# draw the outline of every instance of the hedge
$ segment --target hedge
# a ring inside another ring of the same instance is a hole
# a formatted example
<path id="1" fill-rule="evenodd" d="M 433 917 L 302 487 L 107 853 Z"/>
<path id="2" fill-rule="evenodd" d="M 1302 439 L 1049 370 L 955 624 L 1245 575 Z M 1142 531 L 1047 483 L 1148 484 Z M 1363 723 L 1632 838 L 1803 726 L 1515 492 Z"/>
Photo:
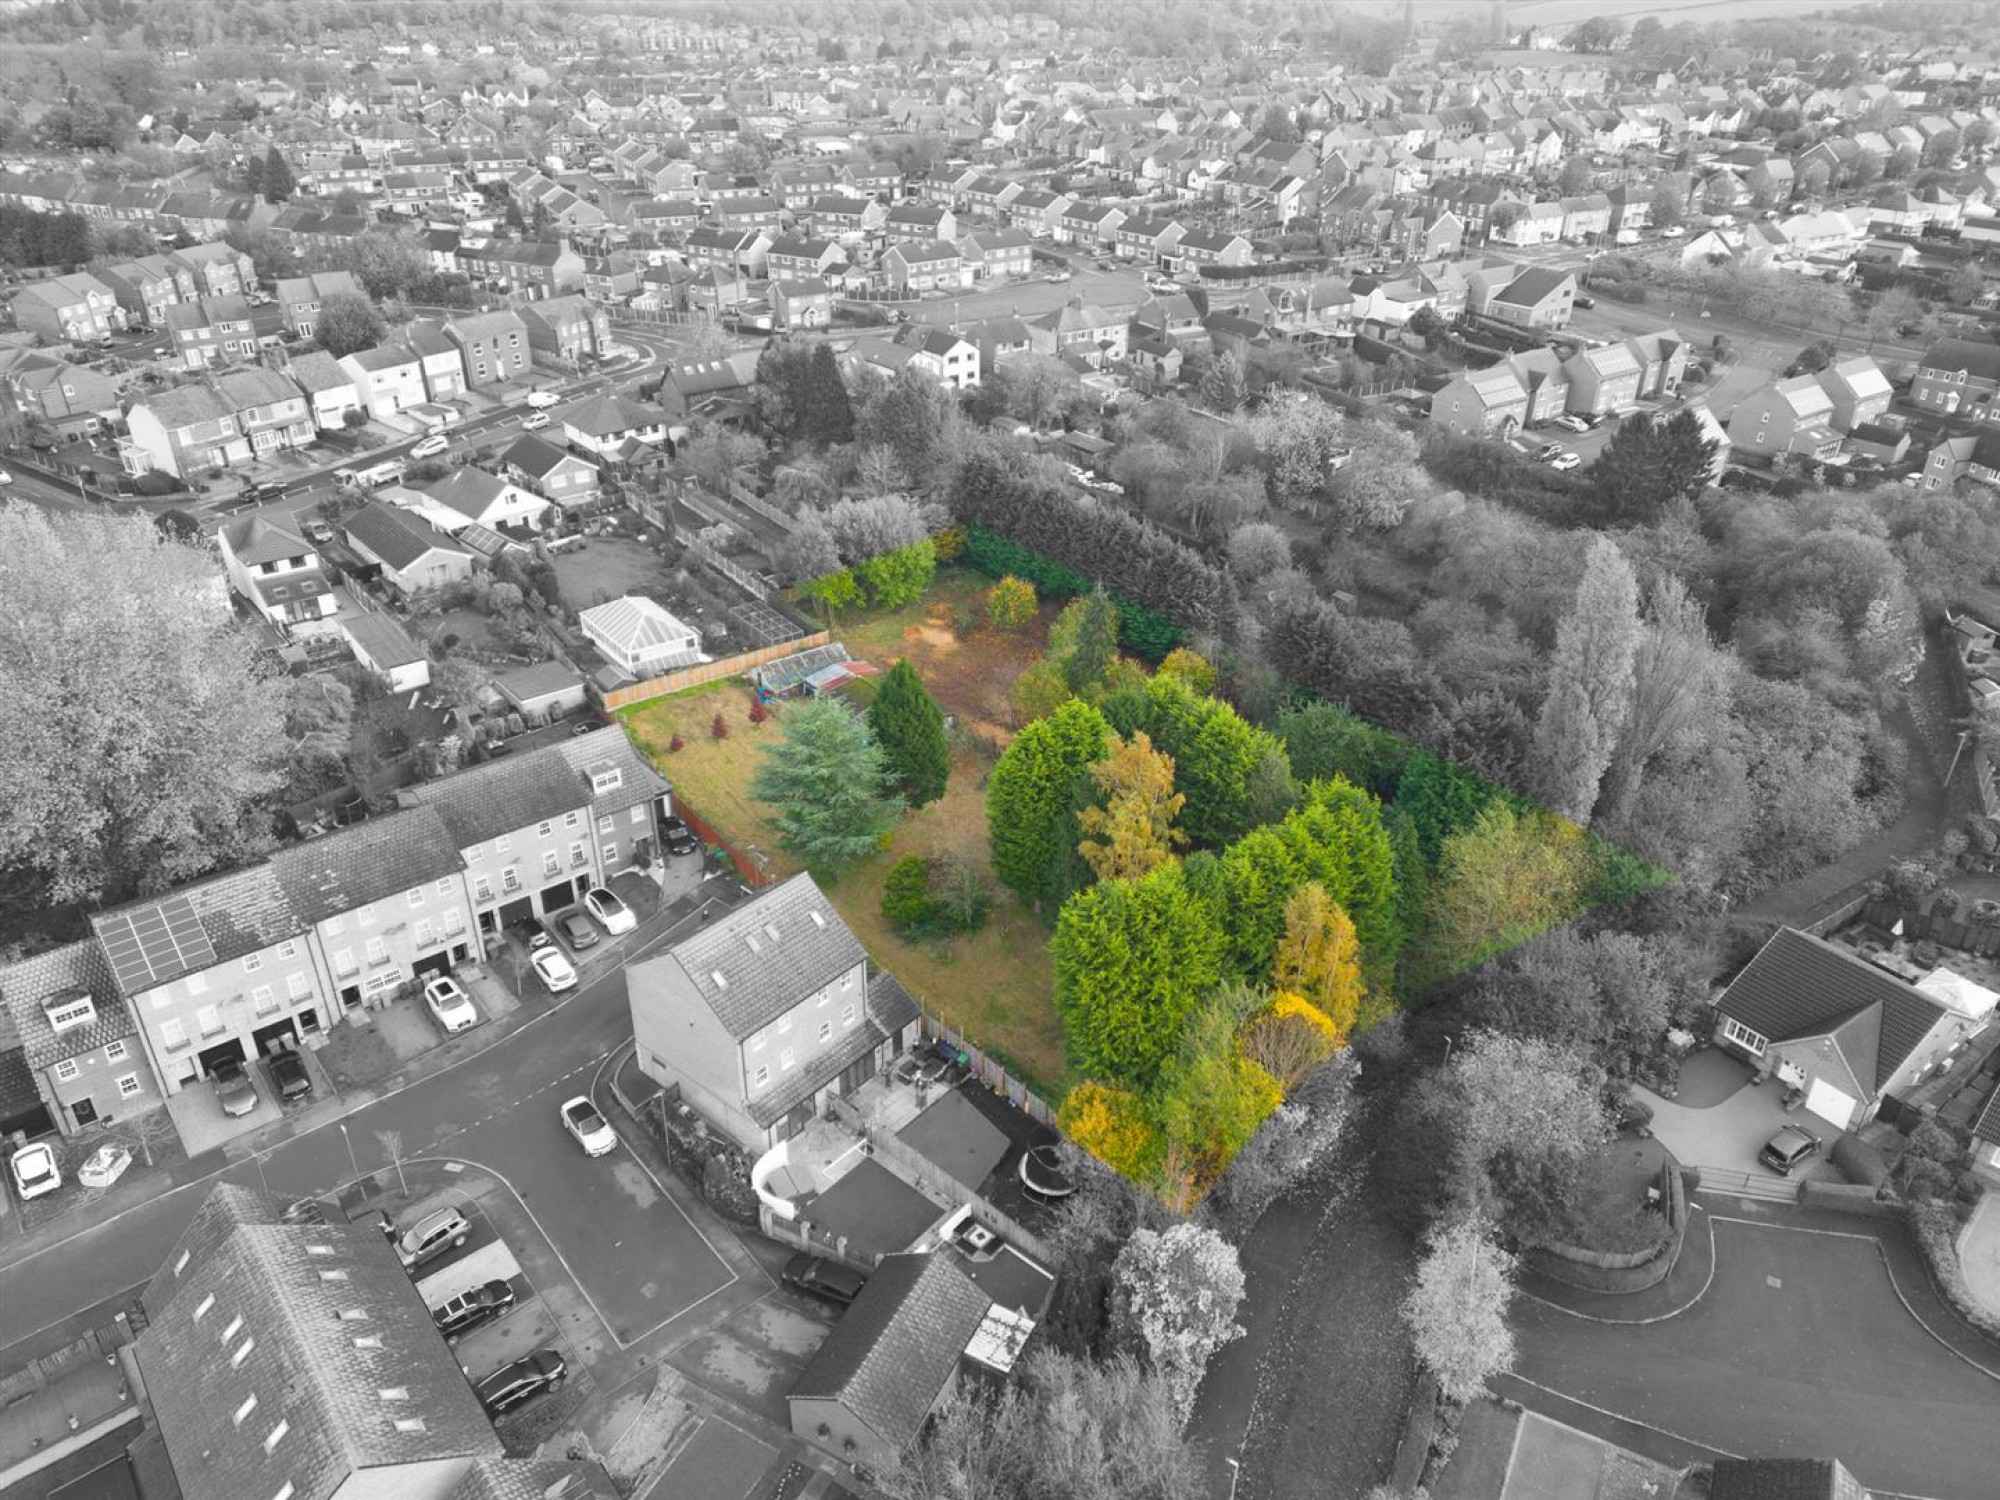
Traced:
<path id="1" fill-rule="evenodd" d="M 1012 575 L 1034 584 L 1041 597 L 1063 599 L 1089 593 L 1094 581 L 982 526 L 967 526 L 961 560 L 981 573 L 996 579 Z M 1120 647 L 1143 659 L 1156 664 L 1185 641 L 1185 633 L 1170 620 L 1114 594 L 1110 595 L 1120 617 Z"/>
<path id="2" fill-rule="evenodd" d="M 1961 1318 L 1990 1339 L 2000 1342 L 2000 1318 L 1988 1311 L 1967 1286 L 1956 1248 L 1957 1218 L 1950 1209 L 1934 1205 L 1910 1204 L 1906 1218 L 1934 1285 Z"/>

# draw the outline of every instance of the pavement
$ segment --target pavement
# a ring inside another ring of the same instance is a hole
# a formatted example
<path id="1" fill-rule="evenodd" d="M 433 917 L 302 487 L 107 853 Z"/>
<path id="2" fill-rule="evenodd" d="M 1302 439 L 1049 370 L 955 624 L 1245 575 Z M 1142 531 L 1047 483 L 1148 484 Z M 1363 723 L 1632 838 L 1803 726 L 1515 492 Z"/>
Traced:
<path id="1" fill-rule="evenodd" d="M 2000 1194 L 1989 1189 L 1982 1197 L 1959 1237 L 1957 1247 L 1962 1273 L 1971 1292 L 1995 1318 L 2000 1318 Z"/>

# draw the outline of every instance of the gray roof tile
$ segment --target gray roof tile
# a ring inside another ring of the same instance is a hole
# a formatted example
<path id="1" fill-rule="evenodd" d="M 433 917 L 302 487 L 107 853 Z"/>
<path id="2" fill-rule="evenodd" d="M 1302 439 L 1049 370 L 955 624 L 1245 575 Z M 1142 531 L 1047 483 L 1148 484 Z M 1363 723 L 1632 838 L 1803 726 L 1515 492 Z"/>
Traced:
<path id="1" fill-rule="evenodd" d="M 865 960 L 864 949 L 808 875 L 801 874 L 769 890 L 677 945 L 670 953 L 731 1036 L 743 1040 Z"/>
<path id="2" fill-rule="evenodd" d="M 458 872 L 465 866 L 457 844 L 437 810 L 425 805 L 276 852 L 271 863 L 298 916 L 312 924 Z"/>

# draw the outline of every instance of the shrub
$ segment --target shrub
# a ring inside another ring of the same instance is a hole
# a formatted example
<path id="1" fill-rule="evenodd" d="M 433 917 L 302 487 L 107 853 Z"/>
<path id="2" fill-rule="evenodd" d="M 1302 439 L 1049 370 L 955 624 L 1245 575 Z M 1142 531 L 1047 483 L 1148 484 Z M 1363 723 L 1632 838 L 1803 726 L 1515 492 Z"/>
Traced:
<path id="1" fill-rule="evenodd" d="M 1037 603 L 1034 584 L 1008 574 L 1002 577 L 986 594 L 987 619 L 998 629 L 1017 630 L 1034 618 Z"/>
<path id="2" fill-rule="evenodd" d="M 1918 1204 L 1908 1208 L 1908 1222 L 1935 1284 L 1960 1316 L 1989 1337 L 2000 1338 L 2000 1321 L 1972 1292 L 1966 1281 L 1955 1247 L 1957 1220 L 1951 1209 L 1936 1205 Z"/>
<path id="3" fill-rule="evenodd" d="M 763 697 L 753 697 L 748 713 L 749 721 L 754 724 L 764 723 L 771 716 Z"/>
<path id="4" fill-rule="evenodd" d="M 729 737 L 729 727 L 723 714 L 719 712 L 714 717 L 711 727 L 711 733 L 716 740 L 723 740 Z"/>
<path id="5" fill-rule="evenodd" d="M 678 752 L 684 748 L 684 742 L 681 736 L 676 733 L 671 738 L 668 747 L 670 753 Z"/>
<path id="6" fill-rule="evenodd" d="M 883 917 L 910 937 L 937 937 L 978 930 L 984 924 L 990 905 L 990 894 L 975 868 L 961 860 L 934 860 L 911 854 L 896 862 L 885 881 L 880 909 Z"/>
<path id="7" fill-rule="evenodd" d="M 883 918 L 900 928 L 915 931 L 925 929 L 934 919 L 935 905 L 930 894 L 929 860 L 920 855 L 910 855 L 900 860 L 893 866 L 885 880 L 880 909 Z"/>
<path id="8" fill-rule="evenodd" d="M 1058 1124 L 1064 1135 L 1134 1183 L 1148 1183 L 1156 1174 L 1164 1142 L 1141 1097 L 1134 1092 L 1089 1080 L 1071 1091 L 1058 1112 Z"/>

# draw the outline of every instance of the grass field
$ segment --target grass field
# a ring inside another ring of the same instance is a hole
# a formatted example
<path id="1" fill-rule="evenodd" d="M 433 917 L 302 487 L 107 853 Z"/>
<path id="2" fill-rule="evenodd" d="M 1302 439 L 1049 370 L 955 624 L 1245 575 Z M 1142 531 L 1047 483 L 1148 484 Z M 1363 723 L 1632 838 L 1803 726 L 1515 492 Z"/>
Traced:
<path id="1" fill-rule="evenodd" d="M 1054 1009 L 1046 930 L 991 878 L 984 810 L 984 784 L 994 756 L 1012 734 L 1011 685 L 1040 649 L 1052 611 L 1016 635 L 984 628 L 961 637 L 953 622 L 968 611 L 983 619 L 984 578 L 945 569 L 923 602 L 907 610 L 838 623 L 834 633 L 854 657 L 884 669 L 906 656 L 957 728 L 952 776 L 944 798 L 901 819 L 888 850 L 855 866 L 827 894 L 877 963 L 895 973 L 912 995 L 978 1044 L 1002 1056 L 1053 1099 L 1072 1085 Z M 762 746 L 782 735 L 785 710 L 781 704 L 762 725 L 749 722 L 750 695 L 745 685 L 731 680 L 636 707 L 620 715 L 630 733 L 697 814 L 736 844 L 763 872 L 782 878 L 800 868 L 780 847 L 766 808 L 747 795 Z M 936 942 L 912 943 L 890 931 L 878 912 L 883 882 L 893 862 L 910 853 L 963 858 L 986 876 L 995 893 L 992 914 L 982 932 Z M 710 729 L 718 712 L 728 724 L 728 738 L 717 740 Z M 676 733 L 684 743 L 680 752 L 667 750 Z"/>

